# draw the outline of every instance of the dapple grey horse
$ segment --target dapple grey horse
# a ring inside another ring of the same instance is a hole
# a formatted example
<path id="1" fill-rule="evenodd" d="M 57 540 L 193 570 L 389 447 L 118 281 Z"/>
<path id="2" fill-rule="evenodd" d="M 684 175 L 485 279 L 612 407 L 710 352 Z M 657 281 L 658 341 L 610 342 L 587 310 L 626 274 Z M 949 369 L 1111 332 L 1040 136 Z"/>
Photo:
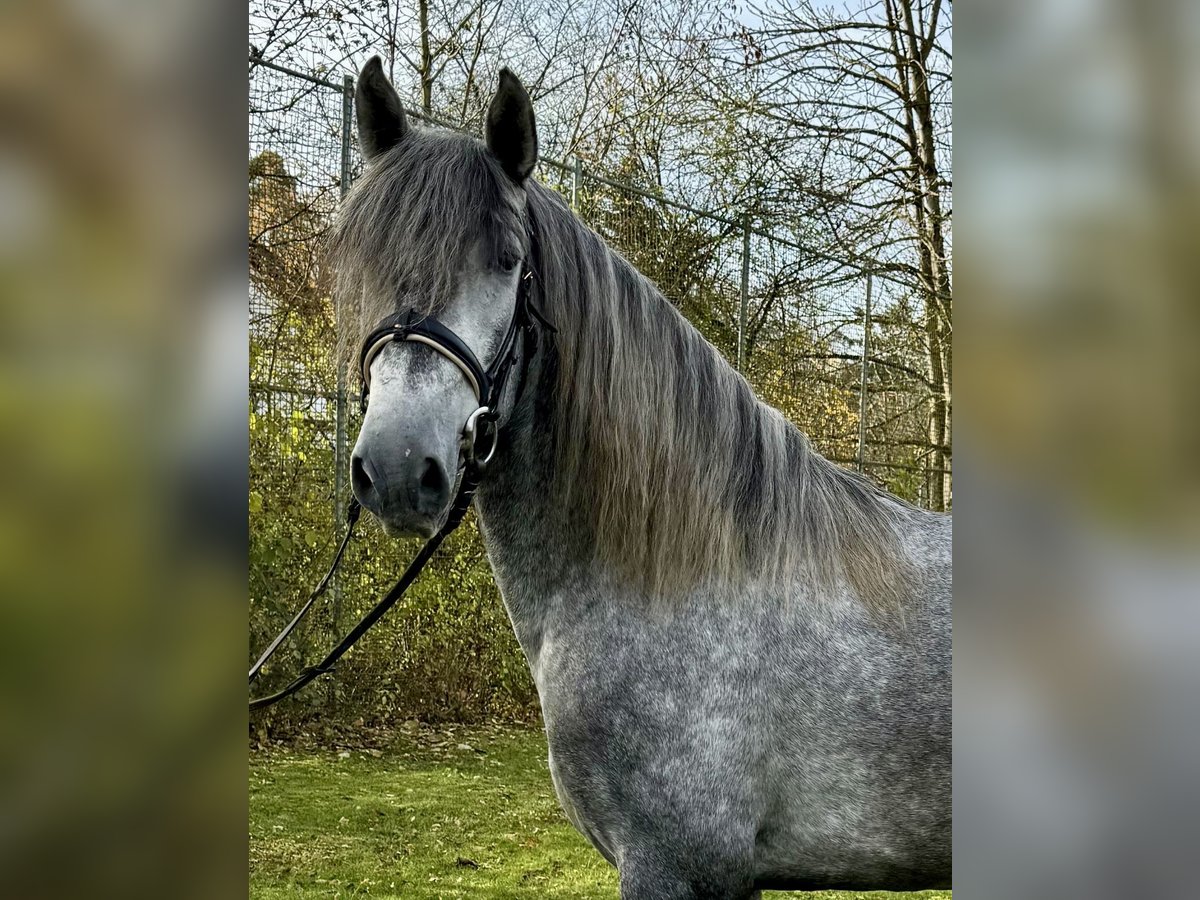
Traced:
<path id="1" fill-rule="evenodd" d="M 951 518 L 918 510 L 825 460 L 780 413 L 757 400 L 749 386 L 651 284 L 536 180 L 537 140 L 532 103 L 518 80 L 505 69 L 486 117 L 485 140 L 410 125 L 376 57 L 361 73 L 355 102 L 366 170 L 344 203 L 331 242 L 344 311 L 345 344 L 353 348 L 378 320 L 405 309 L 437 320 L 458 335 L 486 367 L 494 360 L 515 311 L 522 272 L 532 273 L 529 300 L 546 320 L 535 343 L 520 343 L 519 376 L 508 379 L 498 408 L 499 449 L 476 495 L 479 520 L 497 583 L 540 696 L 555 789 L 568 818 L 618 870 L 623 899 L 754 898 L 763 889 L 923 889 L 949 886 L 951 869 Z M 352 490 L 391 534 L 430 536 L 444 522 L 463 467 L 460 436 L 478 401 L 462 371 L 427 345 L 396 340 L 370 361 L 371 398 L 351 460 Z"/>

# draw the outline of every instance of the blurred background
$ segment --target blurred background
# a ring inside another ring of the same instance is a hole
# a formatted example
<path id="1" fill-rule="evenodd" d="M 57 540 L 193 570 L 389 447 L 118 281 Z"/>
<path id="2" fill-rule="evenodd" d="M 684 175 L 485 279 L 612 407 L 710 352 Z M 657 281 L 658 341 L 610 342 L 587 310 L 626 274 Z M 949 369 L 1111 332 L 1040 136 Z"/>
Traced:
<path id="1" fill-rule="evenodd" d="M 906 364 L 903 321 L 867 317 L 865 276 L 897 261 L 864 240 L 870 217 L 824 220 L 802 199 L 813 183 L 771 167 L 777 140 L 804 140 L 824 123 L 786 113 L 776 134 L 752 131 L 737 100 L 795 109 L 817 98 L 752 80 L 773 49 L 762 32 L 785 30 L 798 5 L 735 6 L 724 52 L 746 90 L 724 97 L 690 56 L 662 84 L 698 84 L 731 125 L 726 135 L 696 134 L 769 175 L 756 183 L 737 168 L 718 179 L 681 154 L 676 182 L 620 163 L 654 148 L 573 140 L 566 110 L 545 120 L 561 189 L 614 224 L 645 214 L 627 249 L 657 259 L 648 222 L 726 246 L 708 280 L 717 346 L 738 361 L 742 235 L 749 214 L 754 270 L 779 279 L 747 287 L 748 310 L 767 310 L 756 342 L 745 319 L 740 360 L 761 391 L 815 390 L 830 406 L 822 419 L 805 403 L 790 411 L 832 454 L 858 465 L 858 397 L 868 393 L 867 417 L 884 415 L 883 390 L 923 400 L 907 419 L 870 418 L 865 460 L 919 467 L 875 472 L 895 491 L 956 512 L 956 885 L 982 897 L 1191 896 L 1187 860 L 1197 841 L 1198 667 L 1196 280 L 1200 183 L 1200 14 L 1183 0 L 981 4 L 957 20 L 958 117 L 952 137 L 961 217 L 946 203 L 967 290 L 966 328 L 955 343 L 966 385 L 951 487 L 949 365 L 943 365 L 945 432 L 930 434 L 931 397 L 883 363 Z M 287 475 L 281 447 L 306 450 L 266 428 L 297 410 L 257 381 L 254 294 L 246 317 L 242 227 L 253 229 L 255 165 L 303 198 L 306 174 L 278 150 L 291 134 L 255 135 L 255 102 L 267 116 L 277 87 L 245 54 L 325 80 L 331 122 L 340 115 L 339 81 L 387 39 L 368 35 L 323 69 L 295 36 L 272 46 L 253 15 L 248 49 L 242 10 L 170 0 L 161 4 L 18 2 L 0 8 L 0 282 L 3 286 L 3 506 L 0 510 L 0 676 L 0 873 L 14 896 L 226 896 L 244 889 L 246 579 L 304 584 L 333 522 L 336 484 L 310 497 L 312 523 L 285 537 L 296 569 L 268 557 L 270 534 L 246 529 L 272 499 L 249 482 Z M 822 365 L 773 353 L 770 339 L 807 300 L 828 327 Z M 476 115 L 469 91 L 458 107 L 397 64 L 404 99 L 460 126 Z M 838 293 L 831 270 L 771 245 L 831 250 L 833 236 L 856 251 L 833 261 L 858 270 Z M 518 670 L 507 693 L 488 690 L 482 712 L 528 708 Z M 949 316 L 941 317 L 917 373 L 928 382 L 929 347 L 949 363 Z M 940 126 L 939 196 L 950 199 L 949 130 Z M 250 216 L 244 191 L 246 72 L 250 72 Z M 616 118 L 654 109 L 656 82 L 648 81 Z M 667 208 L 666 199 L 721 213 L 734 225 Z M 863 317 L 876 340 L 862 387 Z M 858 4 L 816 4 L 818 15 L 857 16 Z M 877 295 L 880 311 L 901 308 L 901 292 Z M 413 613 L 435 616 L 439 599 L 431 593 Z M 477 650 L 491 661 L 508 652 L 498 643 Z M 939 65 L 948 74 L 955 48 L 947 42 Z"/>
<path id="2" fill-rule="evenodd" d="M 241 188 L 244 87 L 239 67 L 243 11 L 170 0 L 162 3 L 18 2 L 0 5 L 0 290 L 4 296 L 0 377 L 3 503 L 0 510 L 0 869 L 9 896 L 236 896 L 245 889 L 245 779 L 243 687 L 247 441 L 244 412 L 247 361 Z"/>
<path id="3" fill-rule="evenodd" d="M 1197 450 L 1198 266 L 1200 262 L 1200 6 L 1169 0 L 1134 3 L 1078 2 L 986 4 L 959 16 L 956 154 L 959 271 L 967 298 L 956 346 L 960 374 L 955 557 L 955 792 L 956 884 L 988 897 L 1191 896 L 1195 891 L 1186 863 L 1197 844 L 1200 581 Z"/>

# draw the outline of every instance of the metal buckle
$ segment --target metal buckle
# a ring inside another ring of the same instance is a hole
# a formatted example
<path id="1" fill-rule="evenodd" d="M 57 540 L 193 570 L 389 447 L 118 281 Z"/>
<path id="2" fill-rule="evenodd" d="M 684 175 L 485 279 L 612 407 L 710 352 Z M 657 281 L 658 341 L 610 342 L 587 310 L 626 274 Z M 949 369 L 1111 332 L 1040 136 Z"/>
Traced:
<path id="1" fill-rule="evenodd" d="M 488 465 L 494 456 L 498 446 L 498 430 L 495 424 L 495 415 L 489 407 L 481 406 L 471 413 L 467 420 L 463 430 L 463 438 L 466 460 L 480 472 Z M 480 420 L 491 425 L 490 443 L 486 444 L 486 453 L 482 455 L 478 452 L 478 446 L 481 435 L 486 436 L 488 429 L 479 427 Z"/>

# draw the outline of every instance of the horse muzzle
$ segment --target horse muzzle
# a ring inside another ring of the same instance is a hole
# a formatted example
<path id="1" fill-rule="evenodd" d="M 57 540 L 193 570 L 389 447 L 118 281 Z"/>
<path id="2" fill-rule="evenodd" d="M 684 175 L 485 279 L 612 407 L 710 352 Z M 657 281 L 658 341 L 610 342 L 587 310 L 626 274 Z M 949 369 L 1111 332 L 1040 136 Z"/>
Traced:
<path id="1" fill-rule="evenodd" d="M 396 458 L 386 459 L 377 458 L 370 445 L 362 446 L 361 440 L 351 457 L 351 486 L 354 494 L 362 506 L 378 518 L 390 535 L 398 537 L 417 536 L 430 537 L 435 533 L 446 515 L 452 496 L 453 484 L 444 464 L 434 454 L 422 452 L 417 446 L 408 448 Z"/>

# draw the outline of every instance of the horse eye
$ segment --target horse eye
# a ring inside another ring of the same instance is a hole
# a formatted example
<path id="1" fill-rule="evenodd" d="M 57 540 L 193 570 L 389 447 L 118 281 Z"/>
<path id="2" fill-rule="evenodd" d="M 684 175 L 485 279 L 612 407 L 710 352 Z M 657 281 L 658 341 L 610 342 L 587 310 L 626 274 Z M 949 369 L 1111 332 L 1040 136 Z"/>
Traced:
<path id="1" fill-rule="evenodd" d="M 506 273 L 513 271 L 516 266 L 518 261 L 516 255 L 506 254 L 500 258 L 500 268 Z"/>

